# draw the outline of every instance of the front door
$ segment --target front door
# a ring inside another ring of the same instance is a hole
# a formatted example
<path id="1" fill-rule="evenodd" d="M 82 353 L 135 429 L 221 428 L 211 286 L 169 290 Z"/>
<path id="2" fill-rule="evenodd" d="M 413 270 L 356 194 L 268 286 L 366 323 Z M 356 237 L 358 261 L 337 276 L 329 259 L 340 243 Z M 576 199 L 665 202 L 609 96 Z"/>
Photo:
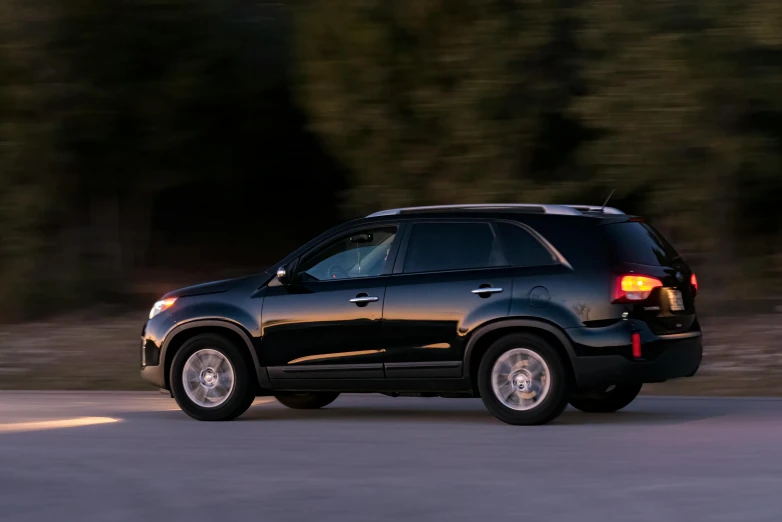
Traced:
<path id="1" fill-rule="evenodd" d="M 466 341 L 469 333 L 489 319 L 508 316 L 512 293 L 512 278 L 492 222 L 479 220 L 464 221 L 428 220 L 412 224 L 406 242 L 401 249 L 393 275 L 389 279 L 385 295 L 383 331 L 387 346 L 386 371 L 387 378 L 438 377 L 460 377 Z"/>
<path id="2" fill-rule="evenodd" d="M 284 286 L 275 280 L 266 290 L 262 312 L 262 334 L 261 351 L 271 379 L 366 378 L 383 378 L 383 347 L 380 337 L 385 288 L 395 253 L 397 225 L 386 225 L 354 230 L 329 241 L 301 257 L 290 285 Z"/>

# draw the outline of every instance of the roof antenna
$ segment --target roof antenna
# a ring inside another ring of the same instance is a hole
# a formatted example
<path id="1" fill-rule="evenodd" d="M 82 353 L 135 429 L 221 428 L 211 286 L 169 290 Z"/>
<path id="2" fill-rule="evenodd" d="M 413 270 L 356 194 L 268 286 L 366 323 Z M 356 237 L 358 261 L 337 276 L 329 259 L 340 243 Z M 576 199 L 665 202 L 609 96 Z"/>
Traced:
<path id="1" fill-rule="evenodd" d="M 600 209 L 600 212 L 604 212 L 604 209 L 611 198 L 615 192 L 615 189 L 613 189 L 608 196 Z"/>

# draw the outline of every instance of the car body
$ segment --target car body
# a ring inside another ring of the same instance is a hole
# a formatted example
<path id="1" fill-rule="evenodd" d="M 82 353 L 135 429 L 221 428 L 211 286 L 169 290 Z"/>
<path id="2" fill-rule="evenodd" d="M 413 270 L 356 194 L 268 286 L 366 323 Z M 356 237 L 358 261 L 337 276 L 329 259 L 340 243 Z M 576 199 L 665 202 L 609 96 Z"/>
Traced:
<path id="1" fill-rule="evenodd" d="M 702 355 L 701 332 L 694 305 L 697 288 L 696 276 L 663 237 L 643 220 L 609 207 L 510 204 L 421 207 L 384 211 L 337 226 L 317 236 L 262 273 L 180 289 L 162 297 L 142 331 L 141 374 L 145 382 L 170 391 L 184 410 L 196 419 L 221 420 L 241 414 L 257 395 L 274 395 L 290 407 L 322 407 L 344 391 L 482 398 L 497 417 L 512 424 L 537 424 L 554 419 L 568 402 L 585 411 L 615 411 L 630 402 L 645 383 L 690 376 L 698 370 Z M 230 384 L 219 372 L 230 370 Z"/>

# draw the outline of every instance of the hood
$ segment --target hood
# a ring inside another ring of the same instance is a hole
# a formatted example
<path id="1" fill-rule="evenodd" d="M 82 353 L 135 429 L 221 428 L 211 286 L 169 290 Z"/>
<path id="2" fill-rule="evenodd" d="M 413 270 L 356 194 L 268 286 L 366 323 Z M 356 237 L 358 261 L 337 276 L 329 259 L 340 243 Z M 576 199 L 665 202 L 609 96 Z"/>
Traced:
<path id="1" fill-rule="evenodd" d="M 163 296 L 163 298 L 196 296 L 198 295 L 223 293 L 233 288 L 242 282 L 253 276 L 242 277 L 209 282 L 187 287 L 172 291 Z"/>

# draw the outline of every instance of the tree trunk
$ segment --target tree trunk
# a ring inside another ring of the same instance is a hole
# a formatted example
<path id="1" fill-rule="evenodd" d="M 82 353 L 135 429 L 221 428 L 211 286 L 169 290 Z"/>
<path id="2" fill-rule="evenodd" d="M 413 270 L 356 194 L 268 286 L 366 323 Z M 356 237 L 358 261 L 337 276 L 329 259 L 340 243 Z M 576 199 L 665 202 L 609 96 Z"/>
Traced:
<path id="1" fill-rule="evenodd" d="M 122 267 L 125 274 L 131 274 L 133 270 L 143 265 L 146 261 L 151 239 L 151 229 L 152 205 L 150 195 L 141 193 L 134 193 L 123 198 L 121 208 L 121 233 Z"/>
<path id="2" fill-rule="evenodd" d="M 713 249 L 711 258 L 716 268 L 716 275 L 720 283 L 718 287 L 723 292 L 722 299 L 734 299 L 742 297 L 737 292 L 741 292 L 740 285 L 736 285 L 739 268 L 737 264 L 736 251 L 735 222 L 737 203 L 737 174 L 726 169 L 724 173 L 717 178 L 715 205 L 710 211 L 713 216 L 716 229 L 715 231 Z"/>
<path id="3" fill-rule="evenodd" d="M 119 277 L 122 271 L 122 261 L 120 236 L 119 207 L 119 199 L 117 194 L 95 194 L 90 197 L 89 204 L 89 220 L 86 249 L 88 257 L 93 261 L 92 266 L 99 271 L 97 275 L 105 277 Z"/>

